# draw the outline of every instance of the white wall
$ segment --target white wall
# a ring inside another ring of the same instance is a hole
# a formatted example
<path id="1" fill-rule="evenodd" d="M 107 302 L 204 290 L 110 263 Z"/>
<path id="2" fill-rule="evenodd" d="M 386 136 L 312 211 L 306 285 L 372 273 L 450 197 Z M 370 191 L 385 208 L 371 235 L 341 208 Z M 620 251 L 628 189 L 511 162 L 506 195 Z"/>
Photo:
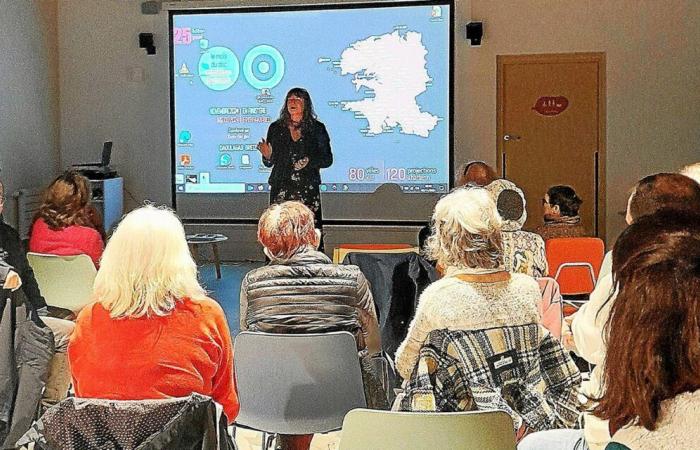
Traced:
<path id="1" fill-rule="evenodd" d="M 8 199 L 4 216 L 8 223 L 14 224 L 15 210 L 11 194 L 19 188 L 45 186 L 57 172 L 58 160 L 58 100 L 56 16 L 56 2 L 52 0 L 0 0 L 0 27 L 2 34 L 0 41 L 0 128 L 0 177 L 3 181 Z"/>
<path id="2" fill-rule="evenodd" d="M 661 170 L 674 170 L 691 160 L 700 160 L 700 71 L 696 70 L 700 55 L 700 2 L 693 0 L 456 0 L 455 61 L 455 163 L 478 158 L 496 164 L 496 54 L 596 51 L 607 52 L 607 193 L 607 235 L 614 238 L 623 227 L 623 218 L 616 213 L 624 209 L 626 190 L 642 175 Z M 139 0 L 58 0 L 61 89 L 61 147 L 64 164 L 97 158 L 102 140 L 115 140 L 114 159 L 134 199 L 125 198 L 129 207 L 147 198 L 159 203 L 170 203 L 169 84 L 167 45 L 167 13 L 147 17 L 141 14 Z M 251 227 L 218 227 L 234 237 L 227 248 L 241 258 L 256 254 Z M 470 48 L 464 37 L 464 24 L 471 20 L 484 20 L 486 36 L 481 48 Z M 373 239 L 372 233 L 348 228 L 328 228 L 330 245 L 334 242 Z M 154 32 L 157 55 L 148 57 L 137 45 L 139 32 Z M 401 241 L 414 238 L 415 229 L 389 229 L 382 235 L 388 240 Z M 134 68 L 144 69 L 145 82 L 128 81 L 128 72 Z M 235 4 L 257 4 L 249 0 Z M 198 2 L 203 5 L 226 2 Z"/>

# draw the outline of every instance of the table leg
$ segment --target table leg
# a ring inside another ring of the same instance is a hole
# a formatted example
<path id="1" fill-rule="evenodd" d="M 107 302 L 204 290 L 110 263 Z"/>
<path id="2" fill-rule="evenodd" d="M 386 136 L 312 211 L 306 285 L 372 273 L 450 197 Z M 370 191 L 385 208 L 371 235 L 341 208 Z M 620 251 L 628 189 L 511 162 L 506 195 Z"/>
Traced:
<path id="1" fill-rule="evenodd" d="M 217 279 L 221 279 L 221 268 L 219 251 L 217 243 L 212 243 L 212 246 L 216 271 Z"/>

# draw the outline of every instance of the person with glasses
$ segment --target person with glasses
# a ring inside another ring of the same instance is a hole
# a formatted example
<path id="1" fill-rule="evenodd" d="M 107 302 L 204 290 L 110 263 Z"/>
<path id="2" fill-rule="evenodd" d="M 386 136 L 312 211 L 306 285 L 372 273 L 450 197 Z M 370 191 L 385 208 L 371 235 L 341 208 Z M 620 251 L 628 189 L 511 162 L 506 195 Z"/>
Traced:
<path id="1" fill-rule="evenodd" d="M 586 231 L 582 224 L 579 214 L 579 209 L 583 201 L 577 195 L 575 191 L 572 187 L 564 185 L 558 185 L 550 187 L 542 200 L 544 215 L 544 223 L 534 231 L 545 240 L 556 238 L 573 237 L 581 237 L 586 236 Z"/>

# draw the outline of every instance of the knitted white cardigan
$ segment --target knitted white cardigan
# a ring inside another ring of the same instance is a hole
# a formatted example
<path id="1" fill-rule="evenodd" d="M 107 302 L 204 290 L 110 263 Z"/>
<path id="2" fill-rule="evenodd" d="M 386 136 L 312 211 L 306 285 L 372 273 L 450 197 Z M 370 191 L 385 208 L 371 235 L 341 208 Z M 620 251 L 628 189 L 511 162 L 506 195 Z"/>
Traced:
<path id="1" fill-rule="evenodd" d="M 409 379 L 418 360 L 420 350 L 429 333 L 434 330 L 444 329 L 459 330 L 475 330 L 506 326 L 514 326 L 540 322 L 538 305 L 541 300 L 541 295 L 538 284 L 533 278 L 522 274 L 511 274 L 510 281 L 489 283 L 469 283 L 449 276 L 435 282 L 425 289 L 420 298 L 416 312 L 405 339 L 397 350 L 395 360 L 398 373 L 405 379 Z"/>
<path id="2" fill-rule="evenodd" d="M 625 445 L 633 450 L 690 449 L 700 449 L 700 433 L 698 433 L 698 423 L 700 423 L 700 390 L 694 392 L 681 394 L 672 399 L 667 400 L 661 403 L 661 411 L 655 432 L 650 431 L 641 426 L 629 426 L 617 431 L 613 436 L 611 440 Z"/>

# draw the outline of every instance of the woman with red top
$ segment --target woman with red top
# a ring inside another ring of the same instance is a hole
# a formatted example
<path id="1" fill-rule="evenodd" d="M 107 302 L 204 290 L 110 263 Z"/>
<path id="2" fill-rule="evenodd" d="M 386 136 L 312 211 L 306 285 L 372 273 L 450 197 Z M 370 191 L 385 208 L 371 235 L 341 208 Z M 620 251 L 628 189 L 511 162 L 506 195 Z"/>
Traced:
<path id="1" fill-rule="evenodd" d="M 230 333 L 223 311 L 217 303 L 209 298 L 197 280 L 196 266 L 189 253 L 182 224 L 172 211 L 146 206 L 127 214 L 113 234 L 105 250 L 94 286 L 94 304 L 83 309 L 78 316 L 68 349 L 69 361 L 76 395 L 80 397 L 122 400 L 157 399 L 186 396 L 193 392 L 210 396 L 222 406 L 230 423 L 236 418 L 239 408 L 233 372 L 233 351 Z"/>
<path id="2" fill-rule="evenodd" d="M 67 171 L 55 179 L 46 190 L 42 204 L 36 216 L 32 227 L 29 245 L 29 250 L 33 252 L 65 256 L 84 254 L 88 255 L 97 268 L 104 248 L 104 243 L 99 223 L 96 223 L 94 209 L 89 205 L 90 199 L 89 181 L 83 176 L 71 171 Z"/>

